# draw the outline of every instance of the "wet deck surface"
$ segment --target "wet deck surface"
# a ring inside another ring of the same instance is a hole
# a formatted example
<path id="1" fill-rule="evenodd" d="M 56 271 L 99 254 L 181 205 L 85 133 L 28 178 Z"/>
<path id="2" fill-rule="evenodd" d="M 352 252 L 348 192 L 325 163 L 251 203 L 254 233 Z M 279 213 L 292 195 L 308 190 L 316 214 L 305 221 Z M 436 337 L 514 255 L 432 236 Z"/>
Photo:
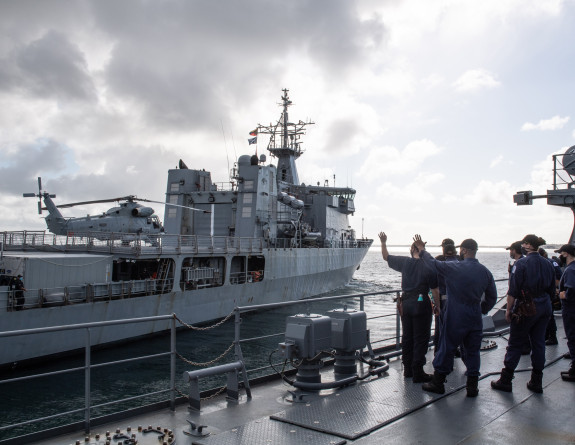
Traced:
<path id="1" fill-rule="evenodd" d="M 175 442 L 167 443 L 212 445 L 245 444 L 383 444 L 498 444 L 505 443 L 540 444 L 575 444 L 575 384 L 561 380 L 560 372 L 569 369 L 570 361 L 561 357 L 567 350 L 560 317 L 558 317 L 559 345 L 546 348 L 547 365 L 543 378 L 544 394 L 534 394 L 525 387 L 530 375 L 530 368 L 529 356 L 522 357 L 515 376 L 512 394 L 491 390 L 490 381 L 499 378 L 506 346 L 505 338 L 493 339 L 498 347 L 483 352 L 478 398 L 466 398 L 464 368 L 460 359 L 456 359 L 454 372 L 448 376 L 445 396 L 422 392 L 421 385 L 403 377 L 400 360 L 390 361 L 390 370 L 380 377 L 372 377 L 346 388 L 314 394 L 306 393 L 301 404 L 286 401 L 290 387 L 281 382 L 252 387 L 252 399 L 248 400 L 243 393 L 240 403 L 228 402 L 221 396 L 202 404 L 201 412 L 189 411 L 187 406 L 179 405 L 174 413 L 167 409 L 94 429 L 87 443 L 83 434 L 69 435 L 36 443 L 46 445 L 85 443 L 105 445 L 105 439 L 95 439 L 95 434 L 120 429 L 124 433 L 130 424 L 134 429 L 139 425 L 165 428 L 174 431 Z M 183 433 L 190 430 L 188 419 L 199 425 L 207 425 L 201 432 L 210 434 L 205 437 L 193 437 Z M 157 434 L 140 434 L 138 444 L 159 443 Z M 429 362 L 424 369 L 433 372 Z M 331 376 L 328 372 L 323 379 L 328 380 Z M 434 356 L 430 350 L 428 360 Z"/>

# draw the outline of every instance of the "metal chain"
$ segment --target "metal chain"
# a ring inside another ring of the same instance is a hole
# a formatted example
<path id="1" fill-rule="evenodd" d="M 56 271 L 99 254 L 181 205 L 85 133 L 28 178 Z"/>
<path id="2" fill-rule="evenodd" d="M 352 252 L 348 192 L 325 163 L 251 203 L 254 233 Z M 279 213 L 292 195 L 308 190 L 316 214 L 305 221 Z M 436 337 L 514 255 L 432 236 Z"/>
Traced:
<path id="1" fill-rule="evenodd" d="M 218 357 L 208 362 L 200 363 L 194 362 L 187 359 L 180 354 L 176 353 L 179 358 L 185 362 L 193 366 L 204 367 L 206 367 L 215 363 L 219 361 L 229 353 L 234 346 L 236 342 L 232 342 L 228 348 Z"/>
<path id="2" fill-rule="evenodd" d="M 225 387 L 220 388 L 217 392 L 207 397 L 199 399 L 202 401 L 204 401 L 209 400 L 218 396 L 224 392 L 227 388 L 227 386 L 223 386 Z"/>
<path id="3" fill-rule="evenodd" d="M 189 400 L 189 395 L 185 394 L 181 391 L 180 390 L 180 389 L 176 387 L 174 388 L 175 390 L 180 396 L 185 398 Z"/>
<path id="4" fill-rule="evenodd" d="M 224 386 L 217 391 L 213 394 L 209 396 L 204 398 L 200 398 L 200 401 L 204 401 L 209 400 L 218 396 L 221 394 L 226 390 L 227 390 L 227 386 Z M 175 390 L 180 396 L 185 398 L 189 400 L 189 395 L 185 394 L 176 387 L 175 386 Z"/>
<path id="5" fill-rule="evenodd" d="M 204 327 L 199 327 L 191 325 L 181 320 L 175 313 L 173 317 L 185 327 L 193 330 L 202 331 L 213 329 L 220 326 L 229 320 L 235 314 L 235 310 L 231 312 L 231 313 L 221 320 L 213 325 Z"/>

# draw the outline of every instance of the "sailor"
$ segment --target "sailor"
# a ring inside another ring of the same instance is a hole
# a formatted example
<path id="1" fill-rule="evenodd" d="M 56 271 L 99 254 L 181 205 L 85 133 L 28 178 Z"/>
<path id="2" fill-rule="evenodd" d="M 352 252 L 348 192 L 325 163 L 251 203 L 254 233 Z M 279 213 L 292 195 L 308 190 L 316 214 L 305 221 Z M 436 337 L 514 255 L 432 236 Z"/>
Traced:
<path id="1" fill-rule="evenodd" d="M 417 383 L 431 381 L 431 376 L 424 372 L 423 368 L 426 362 L 426 354 L 429 344 L 433 308 L 429 296 L 430 289 L 437 309 L 440 309 L 439 294 L 436 274 L 419 259 L 419 251 L 413 244 L 410 249 L 411 257 L 390 255 L 386 246 L 387 236 L 383 231 L 379 235 L 381 243 L 382 258 L 388 263 L 390 268 L 402 273 L 402 279 L 401 284 L 402 294 L 398 301 L 398 308 L 402 325 L 402 361 L 404 368 L 404 376 L 408 378 L 413 377 L 413 382 Z"/>
<path id="2" fill-rule="evenodd" d="M 14 307 L 16 311 L 22 310 L 25 302 L 24 292 L 26 290 L 23 284 L 23 280 L 22 275 L 18 275 L 16 279 L 13 284 L 15 299 L 15 307 Z"/>
<path id="3" fill-rule="evenodd" d="M 515 241 L 517 242 L 513 242 L 510 246 L 505 249 L 509 251 L 509 255 L 512 260 L 513 260 L 513 264 L 518 260 L 524 256 L 523 253 L 521 246 L 522 245 L 522 241 Z M 511 274 L 511 271 L 513 266 L 510 262 L 508 269 L 509 274 Z"/>
<path id="4" fill-rule="evenodd" d="M 508 267 L 509 277 L 511 274 L 512 269 L 514 263 L 518 260 L 524 257 L 524 250 L 522 247 L 522 241 L 516 241 L 506 248 L 506 249 L 510 251 L 510 257 L 513 261 L 513 263 L 510 263 Z M 521 354 L 524 355 L 529 355 L 531 352 L 531 345 L 528 337 L 522 347 Z"/>
<path id="5" fill-rule="evenodd" d="M 527 255 L 515 263 L 511 272 L 507 297 L 506 318 L 510 325 L 510 332 L 508 344 L 500 379 L 491 383 L 492 388 L 503 391 L 511 392 L 513 375 L 521 356 L 521 350 L 528 337 L 531 344 L 531 357 L 532 369 L 531 378 L 527 385 L 528 389 L 537 393 L 543 393 L 542 377 L 545 360 L 545 330 L 551 314 L 551 297 L 555 292 L 555 274 L 552 266 L 548 260 L 539 255 L 538 250 L 539 246 L 545 244 L 545 240 L 533 234 L 528 234 L 522 241 L 522 247 L 526 250 Z"/>
<path id="6" fill-rule="evenodd" d="M 575 382 L 575 246 L 568 244 L 555 251 L 560 254 L 567 264 L 560 281 L 559 288 L 559 294 L 562 305 L 563 324 L 567 338 L 567 345 L 569 350 L 571 361 L 571 365 L 569 371 L 561 372 L 562 379 L 566 381 Z"/>
<path id="7" fill-rule="evenodd" d="M 422 386 L 423 390 L 441 394 L 445 392 L 444 384 L 446 376 L 453 371 L 455 349 L 463 343 L 465 353 L 461 355 L 467 370 L 467 397 L 474 397 L 478 396 L 478 381 L 480 366 L 480 351 L 483 325 L 482 320 L 482 313 L 486 314 L 494 305 L 497 299 L 497 293 L 494 279 L 490 271 L 475 258 L 479 246 L 474 239 L 465 239 L 459 247 L 463 261 L 440 262 L 435 260 L 425 249 L 425 244 L 422 240 L 420 235 L 414 235 L 415 245 L 419 250 L 421 259 L 440 275 L 444 277 L 448 296 L 448 301 L 441 333 L 439 350 L 434 359 L 433 364 L 435 371 L 432 380 Z"/>
<path id="8" fill-rule="evenodd" d="M 442 254 L 435 257 L 437 261 L 438 260 L 440 261 L 444 261 L 446 260 L 445 249 L 446 246 L 453 246 L 454 248 L 455 243 L 452 239 L 448 238 L 445 238 L 440 245 L 441 248 L 442 246 Z"/>
<path id="9" fill-rule="evenodd" d="M 444 321 L 444 315 L 447 305 L 447 295 L 445 279 L 442 275 L 438 274 L 438 285 L 440 296 L 440 305 L 441 309 L 439 315 L 435 317 L 435 325 L 434 348 L 435 353 L 437 353 L 439 346 L 441 327 Z M 457 250 L 452 239 L 447 238 L 442 241 L 441 245 L 443 253 L 435 257 L 436 260 L 441 261 L 458 261 Z M 457 352 L 455 356 L 459 356 Z"/>
<path id="10" fill-rule="evenodd" d="M 556 285 L 555 294 L 551 295 L 552 311 L 546 330 L 545 339 L 546 339 L 545 344 L 548 346 L 553 345 L 557 345 L 558 341 L 556 336 L 557 330 L 557 326 L 553 312 L 553 310 L 560 310 L 561 305 L 558 293 L 558 287 L 562 274 L 562 270 L 558 262 L 554 259 L 550 259 L 546 251 L 541 246 L 538 251 L 538 253 L 549 261 L 553 267 L 555 272 L 555 283 Z"/>

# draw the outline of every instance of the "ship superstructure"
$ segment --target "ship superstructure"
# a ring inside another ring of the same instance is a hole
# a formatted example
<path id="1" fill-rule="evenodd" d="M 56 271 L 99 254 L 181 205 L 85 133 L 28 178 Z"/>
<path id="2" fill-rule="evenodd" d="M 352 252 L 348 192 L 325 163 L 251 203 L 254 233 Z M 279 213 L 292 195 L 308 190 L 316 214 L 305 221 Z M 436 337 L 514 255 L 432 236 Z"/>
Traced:
<path id="1" fill-rule="evenodd" d="M 266 156 L 248 155 L 240 156 L 231 174 L 232 180 L 230 189 L 221 190 L 212 181 L 210 171 L 188 169 L 185 163 L 180 162 L 180 169 L 169 170 L 164 225 L 168 234 L 263 238 L 267 247 L 304 247 L 312 244 L 319 247 L 331 246 L 340 241 L 355 241 L 355 235 L 349 226 L 348 215 L 355 213 L 354 201 L 355 189 L 348 188 L 300 184 L 295 162 L 303 153 L 300 139 L 310 122 L 290 123 L 288 116 L 288 108 L 292 103 L 288 95 L 288 90 L 284 89 L 282 99 L 283 112 L 275 125 L 259 125 L 251 134 L 270 136 L 268 150 L 272 157 L 277 158 L 277 165 L 266 164 Z M 190 207 L 206 211 L 205 213 L 192 211 Z"/>

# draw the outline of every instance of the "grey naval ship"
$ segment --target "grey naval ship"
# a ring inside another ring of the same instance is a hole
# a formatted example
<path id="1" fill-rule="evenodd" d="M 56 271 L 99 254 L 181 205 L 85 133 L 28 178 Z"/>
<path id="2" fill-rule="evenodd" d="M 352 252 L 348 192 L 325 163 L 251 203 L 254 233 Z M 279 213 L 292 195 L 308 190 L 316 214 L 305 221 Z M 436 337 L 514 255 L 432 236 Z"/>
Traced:
<path id="1" fill-rule="evenodd" d="M 258 125 L 250 134 L 269 138 L 268 151 L 277 164 L 267 163 L 265 155 L 244 155 L 239 157 L 225 186 L 214 183 L 209 171 L 189 168 L 180 160 L 179 167 L 168 171 L 163 228 L 151 209 L 134 203 L 134 197 L 98 218 L 84 218 L 75 226 L 61 214 L 48 192 L 40 190 L 37 196 L 51 213 L 45 218 L 50 232 L 0 232 L 1 250 L 0 274 L 4 277 L 4 286 L 0 286 L 0 326 L 6 331 L 174 314 L 186 323 L 193 324 L 224 318 L 236 307 L 297 300 L 328 292 L 348 284 L 373 241 L 357 238 L 347 219 L 354 213 L 354 188 L 323 185 L 300 184 L 295 160 L 304 153 L 300 139 L 310 122 L 289 122 L 288 109 L 292 103 L 285 88 L 281 100 L 282 113 L 276 124 Z M 40 341 L 33 341 L 29 335 L 20 339 L 0 338 L 0 367 L 81 349 L 85 340 L 65 332 L 46 332 Z M 126 327 L 112 326 L 92 329 L 90 335 L 92 345 L 103 345 L 169 330 L 171 321 L 165 319 Z M 145 224 L 136 230 L 110 231 L 108 222 L 113 215 L 130 220 L 130 216 L 144 216 Z M 24 291 L 16 291 L 8 280 L 22 274 Z"/>

